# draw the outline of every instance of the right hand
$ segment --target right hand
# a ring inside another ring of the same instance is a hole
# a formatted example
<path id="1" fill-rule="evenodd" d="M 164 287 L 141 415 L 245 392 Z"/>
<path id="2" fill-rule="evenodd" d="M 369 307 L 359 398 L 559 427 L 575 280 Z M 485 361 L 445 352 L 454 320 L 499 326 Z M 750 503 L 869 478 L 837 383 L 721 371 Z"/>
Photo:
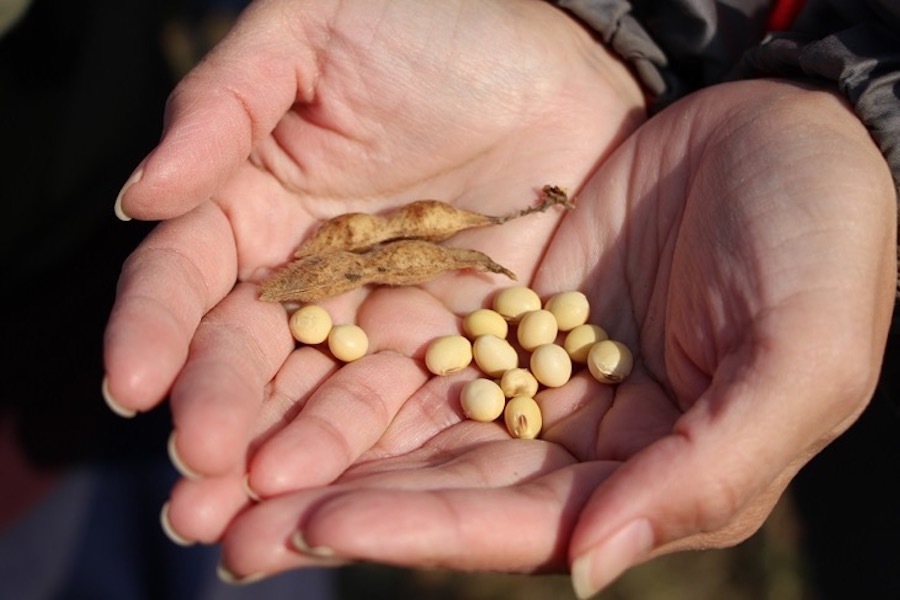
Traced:
<path id="1" fill-rule="evenodd" d="M 284 399 L 286 406 L 270 400 L 281 382 L 290 381 L 311 393 L 333 373 L 333 363 L 313 358 L 299 366 L 282 306 L 258 301 L 255 283 L 273 267 L 286 261 L 302 238 L 323 219 L 352 210 L 378 211 L 421 197 L 441 198 L 484 213 L 505 214 L 535 199 L 535 190 L 550 182 L 575 191 L 589 174 L 645 117 L 643 93 L 626 68 L 569 15 L 539 0 L 420 3 L 412 0 L 343 2 L 260 0 L 247 9 L 228 36 L 177 86 L 168 103 L 164 136 L 123 190 L 118 207 L 132 218 L 164 220 L 126 261 L 105 338 L 106 391 L 111 403 L 124 411 L 148 411 L 170 396 L 176 433 L 174 446 L 185 468 L 205 477 L 182 487 L 198 493 L 171 516 L 184 536 L 212 542 L 247 500 L 240 485 L 254 441 L 272 434 L 301 409 L 300 393 Z M 397 330 L 409 338 L 382 340 L 380 348 L 412 356 L 429 334 L 445 333 L 444 325 L 485 296 L 495 280 L 467 275 L 447 280 L 440 295 L 406 295 L 405 313 L 435 315 L 433 331 Z M 515 226 L 466 236 L 466 244 L 486 252 L 529 282 L 560 217 L 547 214 L 524 219 Z M 291 455 L 324 468 L 314 477 L 282 460 L 291 477 L 255 470 L 255 484 L 263 494 L 328 482 L 353 461 L 335 447 L 317 447 Z M 370 299 L 369 289 L 337 299 L 330 307 L 337 321 L 355 321 Z M 351 451 L 358 455 L 377 440 L 385 424 L 374 423 Z M 408 389 L 421 374 L 410 359 Z M 394 379 L 391 392 L 407 389 Z"/>

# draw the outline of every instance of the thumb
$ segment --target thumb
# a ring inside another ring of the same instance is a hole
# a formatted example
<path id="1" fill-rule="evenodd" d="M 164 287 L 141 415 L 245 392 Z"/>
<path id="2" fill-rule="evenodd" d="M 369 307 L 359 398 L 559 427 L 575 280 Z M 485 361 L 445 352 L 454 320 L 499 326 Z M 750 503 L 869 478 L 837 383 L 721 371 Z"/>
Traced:
<path id="1" fill-rule="evenodd" d="M 769 346 L 753 359 L 735 355 L 723 362 L 710 387 L 675 425 L 672 432 L 626 461 L 593 495 L 578 518 L 569 547 L 573 585 L 579 597 L 587 598 L 609 584 L 628 568 L 655 557 L 682 550 L 729 547 L 749 537 L 760 527 L 794 475 L 813 455 L 848 426 L 865 404 L 869 388 L 829 392 L 824 377 L 815 377 L 819 368 L 811 364 L 804 370 L 785 358 L 797 348 Z"/>
<path id="2" fill-rule="evenodd" d="M 285 16 L 251 6 L 242 15 L 229 33 L 175 88 L 168 99 L 162 137 L 158 145 L 138 166 L 124 185 L 116 200 L 115 213 L 123 220 L 134 218 L 149 220 L 168 219 L 185 213 L 213 196 L 219 186 L 247 159 L 255 145 L 271 132 L 297 99 L 298 90 L 304 89 L 300 77 L 313 81 L 314 60 L 311 52 L 285 47 L 288 41 L 299 46 L 297 34 L 283 31 Z"/>

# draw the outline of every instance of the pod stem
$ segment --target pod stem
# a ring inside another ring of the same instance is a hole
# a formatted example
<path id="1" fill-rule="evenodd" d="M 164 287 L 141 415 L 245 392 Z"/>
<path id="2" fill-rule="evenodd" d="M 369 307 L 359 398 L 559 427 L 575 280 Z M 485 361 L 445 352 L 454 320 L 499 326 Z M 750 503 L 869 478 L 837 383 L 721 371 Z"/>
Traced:
<path id="1" fill-rule="evenodd" d="M 537 205 L 525 208 L 501 217 L 497 217 L 497 224 L 501 224 L 536 212 L 544 212 L 553 206 L 560 205 L 570 210 L 575 207 L 574 202 L 563 189 L 555 185 L 544 185 L 541 191 L 543 200 Z"/>

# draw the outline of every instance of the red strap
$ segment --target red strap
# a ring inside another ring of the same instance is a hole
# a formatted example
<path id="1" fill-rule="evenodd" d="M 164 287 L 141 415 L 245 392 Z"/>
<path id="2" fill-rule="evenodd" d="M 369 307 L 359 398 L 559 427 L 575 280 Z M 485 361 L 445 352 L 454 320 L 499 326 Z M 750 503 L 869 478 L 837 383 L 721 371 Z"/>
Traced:
<path id="1" fill-rule="evenodd" d="M 768 27 L 768 31 L 776 31 L 788 29 L 791 25 L 798 14 L 805 4 L 805 0 L 777 0 L 769 16 Z"/>

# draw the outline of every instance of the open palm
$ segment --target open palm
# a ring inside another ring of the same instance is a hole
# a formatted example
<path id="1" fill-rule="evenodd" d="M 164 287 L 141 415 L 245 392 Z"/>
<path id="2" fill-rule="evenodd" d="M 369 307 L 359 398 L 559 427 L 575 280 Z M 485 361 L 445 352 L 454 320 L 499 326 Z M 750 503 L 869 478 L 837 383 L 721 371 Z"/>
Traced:
<path id="1" fill-rule="evenodd" d="M 147 410 L 162 400 L 186 361 L 189 344 L 202 317 L 209 337 L 215 324 L 239 323 L 248 340 L 269 365 L 252 364 L 253 385 L 272 376 L 284 358 L 287 338 L 267 330 L 280 310 L 251 302 L 253 291 L 234 282 L 254 281 L 289 258 L 296 245 L 324 218 L 352 210 L 376 211 L 421 197 L 433 197 L 499 215 L 535 202 L 539 188 L 548 182 L 574 188 L 609 149 L 639 123 L 643 115 L 641 93 L 624 68 L 568 16 L 543 2 L 456 2 L 428 5 L 412 2 L 300 3 L 277 0 L 253 4 L 229 36 L 171 95 L 163 141 L 142 164 L 123 194 L 120 208 L 132 218 L 168 219 L 146 240 L 124 267 L 119 297 L 108 327 L 106 353 L 109 393 L 125 409 Z M 527 279 L 554 221 L 547 219 L 535 222 L 537 242 L 524 246 L 509 233 L 484 237 L 483 246 L 516 244 L 521 251 L 508 266 Z M 184 458 L 201 472 L 216 472 L 231 459 L 212 443 L 208 455 L 184 445 Z M 250 362 L 250 357 L 222 356 L 245 349 L 221 347 L 207 362 Z M 357 296 L 338 312 L 337 318 L 352 319 L 361 297 Z M 194 354 L 201 354 L 200 339 L 194 339 Z M 225 378 L 243 379 L 235 371 Z"/>
<path id="2" fill-rule="evenodd" d="M 269 416 L 259 419 L 250 461 L 250 484 L 264 498 L 231 520 L 222 541 L 228 568 L 243 576 L 341 560 L 369 559 L 400 564 L 527 572 L 573 568 L 582 592 L 600 588 L 633 563 L 674 550 L 732 545 L 755 531 L 796 471 L 858 416 L 873 390 L 893 301 L 895 224 L 892 183 L 880 155 L 852 114 L 832 96 L 782 83 L 762 81 L 714 87 L 662 112 L 626 141 L 588 180 L 531 272 L 526 282 L 543 295 L 565 289 L 582 288 L 592 301 L 592 318 L 637 351 L 637 367 L 629 380 L 615 388 L 598 383 L 583 371 L 562 388 L 538 393 L 546 422 L 540 441 L 511 440 L 501 425 L 465 421 L 455 398 L 459 387 L 473 372 L 432 379 L 417 359 L 426 340 L 458 326 L 457 316 L 482 302 L 461 279 L 438 280 L 421 288 L 381 289 L 369 294 L 355 317 L 375 341 L 376 353 L 340 369 L 312 348 L 294 352 L 273 382 Z M 247 505 L 237 474 L 182 482 L 173 493 L 170 520 L 187 537 L 214 539 L 223 519 Z M 497 260 L 515 259 L 514 249 L 499 246 Z M 320 383 L 310 384 L 300 373 L 317 372 Z M 471 232 L 465 243 L 479 243 L 484 232 Z M 526 231 L 519 240 L 541 240 Z"/>
<path id="3" fill-rule="evenodd" d="M 372 355 L 342 369 L 317 348 L 294 351 L 283 306 L 258 301 L 258 280 L 290 257 L 297 244 L 324 218 L 354 210 L 378 211 L 426 196 L 487 213 L 504 214 L 534 203 L 541 187 L 549 183 L 575 190 L 602 159 L 644 119 L 642 93 L 626 69 L 569 16 L 544 2 L 305 2 L 266 0 L 252 4 L 226 39 L 172 92 L 162 142 L 142 163 L 123 191 L 118 209 L 136 219 L 165 219 L 127 260 L 105 337 L 106 394 L 121 412 L 150 410 L 168 396 L 174 415 L 173 449 L 184 469 L 205 477 L 183 484 L 204 499 L 186 503 L 173 498 L 172 519 L 182 536 L 214 541 L 247 499 L 241 481 L 251 459 L 255 465 L 251 488 L 263 495 L 330 482 L 376 443 L 393 416 L 424 382 L 424 372 L 414 360 L 430 337 L 457 327 L 455 314 L 479 305 L 502 280 L 471 273 L 445 276 L 420 289 L 360 290 L 327 303 L 336 321 L 361 323 L 372 339 Z M 483 250 L 529 282 L 563 214 L 553 210 L 516 220 L 515 225 L 462 234 L 453 243 Z M 363 427 L 344 431 L 355 438 L 344 448 L 340 432 L 327 427 L 345 423 L 351 414 Z M 380 396 L 381 412 L 370 419 L 364 413 L 364 395 Z M 278 461 L 278 445 L 290 447 L 298 461 Z M 311 440 L 313 456 L 302 450 Z"/>

